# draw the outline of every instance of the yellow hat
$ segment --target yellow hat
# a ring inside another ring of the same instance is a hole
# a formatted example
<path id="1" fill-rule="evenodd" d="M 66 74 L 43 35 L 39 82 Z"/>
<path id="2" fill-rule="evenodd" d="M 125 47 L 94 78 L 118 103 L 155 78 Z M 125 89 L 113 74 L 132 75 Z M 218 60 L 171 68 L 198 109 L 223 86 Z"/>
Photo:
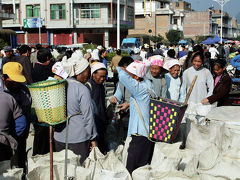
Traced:
<path id="1" fill-rule="evenodd" d="M 22 65 L 20 63 L 16 62 L 9 62 L 5 64 L 4 63 L 3 70 L 3 74 L 9 75 L 7 76 L 12 80 L 16 82 L 25 82 L 26 80 L 26 79 L 23 75 L 22 73 L 23 69 Z"/>

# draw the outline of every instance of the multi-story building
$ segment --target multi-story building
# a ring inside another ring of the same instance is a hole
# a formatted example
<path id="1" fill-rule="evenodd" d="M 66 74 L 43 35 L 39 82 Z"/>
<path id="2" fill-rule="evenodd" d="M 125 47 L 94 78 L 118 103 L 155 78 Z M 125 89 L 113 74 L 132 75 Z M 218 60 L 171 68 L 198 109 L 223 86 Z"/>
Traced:
<path id="1" fill-rule="evenodd" d="M 116 35 L 117 4 L 117 0 L 66 0 L 31 0 L 33 1 L 25 0 L 3 0 L 3 5 L 13 9 L 16 15 L 16 19 L 5 21 L 2 26 L 14 29 L 18 35 L 18 44 L 25 44 L 34 45 L 40 42 L 44 45 L 58 45 L 84 43 L 92 43 L 101 44 L 107 47 L 110 46 L 116 47 L 117 36 Z M 120 0 L 120 14 L 121 34 L 121 38 L 127 35 L 128 29 L 134 27 L 134 0 Z"/>
<path id="2" fill-rule="evenodd" d="M 221 14 L 220 10 L 215 10 L 211 8 L 206 11 L 201 11 L 203 12 L 197 11 L 193 11 L 186 13 L 184 21 L 184 37 L 186 38 L 190 38 L 194 39 L 197 36 L 213 36 L 218 35 L 220 38 L 221 30 Z M 230 39 L 239 36 L 239 32 L 236 18 L 232 17 L 231 17 L 225 12 L 223 12 L 223 38 Z"/>
<path id="3" fill-rule="evenodd" d="M 2 0 L 0 0 L 0 38 L 2 39 L 9 44 L 13 44 L 11 45 L 15 46 L 15 41 L 13 41 L 17 38 L 15 38 L 16 34 L 15 32 L 9 29 L 1 29 L 3 28 L 2 23 L 5 20 L 13 19 L 15 18 L 15 14 L 14 16 L 13 12 L 6 10 L 3 8 L 2 7 Z"/>
<path id="4" fill-rule="evenodd" d="M 152 36 L 156 36 L 159 34 L 165 37 L 166 32 L 167 32 L 172 29 L 180 31 L 183 31 L 183 28 L 185 13 L 192 11 L 191 6 L 191 4 L 185 1 L 181 0 L 177 1 L 177 2 L 170 0 L 154 0 L 150 1 L 142 0 L 135 0 L 135 28 L 130 30 L 129 29 L 129 34 L 144 34 Z"/>
<path id="5" fill-rule="evenodd" d="M 129 34 L 144 34 L 152 36 L 156 36 L 159 34 L 165 37 L 165 33 L 172 29 L 172 23 L 174 11 L 171 7 L 171 0 L 154 0 L 150 1 L 142 0 L 135 0 L 135 28 L 129 30 Z"/>
<path id="6" fill-rule="evenodd" d="M 184 20 L 185 14 L 193 10 L 191 8 L 191 3 L 185 2 L 187 1 L 180 0 L 178 1 L 176 1 L 172 2 L 172 8 L 174 9 L 173 20 L 172 27 L 174 30 L 185 31 L 183 30 Z"/>
<path id="7" fill-rule="evenodd" d="M 229 14 L 225 12 L 223 12 L 223 24 L 222 28 L 223 32 L 223 38 L 234 38 L 238 36 L 237 29 L 237 22 L 236 18 L 229 16 Z M 213 10 L 213 22 L 217 23 L 218 25 L 218 29 L 217 31 L 220 36 L 221 30 L 221 10 Z"/>

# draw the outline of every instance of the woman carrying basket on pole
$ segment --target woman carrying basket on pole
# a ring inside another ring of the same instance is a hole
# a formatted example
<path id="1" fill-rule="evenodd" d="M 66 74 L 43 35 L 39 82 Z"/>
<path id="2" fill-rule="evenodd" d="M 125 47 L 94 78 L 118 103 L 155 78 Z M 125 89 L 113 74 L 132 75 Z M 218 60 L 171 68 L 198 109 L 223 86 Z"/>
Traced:
<path id="1" fill-rule="evenodd" d="M 96 127 L 94 122 L 93 111 L 93 106 L 92 106 L 90 93 L 86 86 L 84 85 L 87 81 L 89 77 L 90 73 L 90 68 L 89 64 L 87 60 L 83 58 L 74 56 L 69 59 L 64 58 L 62 63 L 64 68 L 70 77 L 67 80 L 68 85 L 67 88 L 67 116 L 78 114 L 70 119 L 69 123 L 69 129 L 68 142 L 68 149 L 72 150 L 76 154 L 81 156 L 80 163 L 83 163 L 88 156 L 91 149 L 97 145 L 95 139 L 97 135 Z M 54 135 L 55 143 L 55 147 L 56 151 L 60 151 L 65 149 L 66 131 L 66 124 L 59 124 L 55 129 Z"/>

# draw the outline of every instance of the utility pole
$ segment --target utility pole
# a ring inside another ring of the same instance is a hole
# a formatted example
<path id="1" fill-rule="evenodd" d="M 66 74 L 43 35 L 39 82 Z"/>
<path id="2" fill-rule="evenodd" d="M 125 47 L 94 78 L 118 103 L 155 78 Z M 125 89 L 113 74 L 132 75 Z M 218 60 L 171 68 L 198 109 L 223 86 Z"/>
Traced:
<path id="1" fill-rule="evenodd" d="M 221 43 L 222 45 L 222 41 L 223 37 L 222 39 L 223 33 L 223 8 L 226 3 L 230 1 L 231 0 L 213 0 L 216 2 L 221 6 Z"/>
<path id="2" fill-rule="evenodd" d="M 120 49 L 120 0 L 117 0 L 117 49 Z"/>

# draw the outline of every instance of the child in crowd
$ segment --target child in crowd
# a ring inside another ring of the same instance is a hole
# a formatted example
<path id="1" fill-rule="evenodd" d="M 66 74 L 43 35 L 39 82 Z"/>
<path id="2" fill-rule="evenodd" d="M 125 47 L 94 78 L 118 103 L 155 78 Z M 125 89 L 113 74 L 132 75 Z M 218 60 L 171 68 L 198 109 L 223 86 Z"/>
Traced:
<path id="1" fill-rule="evenodd" d="M 165 78 L 167 85 L 167 98 L 172 100 L 181 101 L 179 102 L 184 102 L 186 98 L 186 84 L 182 82 L 182 80 L 179 76 L 180 68 L 180 64 L 178 60 L 170 60 L 172 61 L 168 61 L 165 65 L 166 69 L 169 71 L 166 75 L 165 73 Z"/>
<path id="2" fill-rule="evenodd" d="M 192 60 L 193 66 L 184 71 L 183 76 L 183 82 L 187 83 L 186 84 L 187 93 L 189 91 L 192 83 L 195 76 L 197 76 L 197 80 L 196 81 L 189 99 L 187 103 L 192 102 L 196 104 L 197 103 L 201 103 L 202 99 L 203 99 L 212 95 L 213 90 L 214 86 L 213 87 L 214 83 L 213 78 L 211 72 L 207 69 L 203 67 L 204 60 L 204 56 L 202 52 L 196 52 L 193 56 Z"/>
<path id="3" fill-rule="evenodd" d="M 204 104 L 208 103 L 213 104 L 214 102 L 218 102 L 217 106 L 222 106 L 231 105 L 231 102 L 228 101 L 228 95 L 231 89 L 231 79 L 226 70 L 226 61 L 224 60 L 216 60 L 213 67 L 214 73 L 214 86 L 213 95 L 210 96 L 202 100 L 202 104 Z"/>

